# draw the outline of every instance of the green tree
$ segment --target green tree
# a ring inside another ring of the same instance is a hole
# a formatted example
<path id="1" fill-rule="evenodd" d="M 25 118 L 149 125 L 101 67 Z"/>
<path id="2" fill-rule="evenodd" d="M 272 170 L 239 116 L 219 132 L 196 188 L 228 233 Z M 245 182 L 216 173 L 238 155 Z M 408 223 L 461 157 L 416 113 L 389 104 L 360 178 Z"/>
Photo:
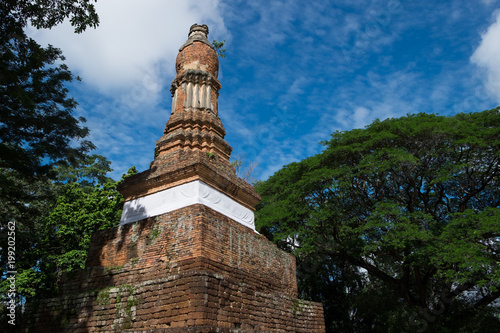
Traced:
<path id="1" fill-rule="evenodd" d="M 9 222 L 15 222 L 17 283 L 16 287 L 19 299 L 32 296 L 33 291 L 49 290 L 54 285 L 47 279 L 38 278 L 42 268 L 38 267 L 44 254 L 41 246 L 46 220 L 51 208 L 55 204 L 59 186 L 53 183 L 56 174 L 55 165 L 73 164 L 82 159 L 94 146 L 86 139 L 89 130 L 82 125 L 84 118 L 74 118 L 73 113 L 78 103 L 69 96 L 66 85 L 75 78 L 62 62 L 64 58 L 60 50 L 51 46 L 43 47 L 24 33 L 28 24 L 36 28 L 51 28 L 68 18 L 78 34 L 88 27 L 96 27 L 99 21 L 91 0 L 2 0 L 0 7 L 0 249 L 0 264 L 4 272 L 7 267 L 7 227 Z M 0 284 L 4 295 L 5 279 Z"/>
<path id="2" fill-rule="evenodd" d="M 75 100 L 69 97 L 65 85 L 73 80 L 73 76 L 66 66 L 60 63 L 64 58 L 60 50 L 51 46 L 43 47 L 27 36 L 24 29 L 30 24 L 37 28 L 51 28 L 68 17 L 78 33 L 90 26 L 95 27 L 99 22 L 92 3 L 86 0 L 43 0 L 31 1 L 5 0 L 0 7 L 0 186 L 0 202 L 8 206 L 17 206 L 17 210 L 26 210 L 30 193 L 19 187 L 19 183 L 32 183 L 53 175 L 52 165 L 79 156 L 95 147 L 88 141 L 83 140 L 88 134 L 88 129 L 81 125 L 85 120 L 81 118 L 77 119 L 72 115 L 77 104 Z M 13 217 L 1 215 L 0 226 Z M 71 142 L 78 142 L 79 146 L 72 146 Z"/>
<path id="3" fill-rule="evenodd" d="M 363 129 L 334 133 L 321 154 L 286 166 L 256 188 L 263 198 L 257 213 L 257 227 L 283 248 L 293 252 L 298 256 L 299 286 L 304 296 L 325 302 L 329 328 L 343 331 L 414 332 L 499 331 L 500 262 L 500 108 L 492 110 L 449 117 L 421 114 L 375 122 Z"/>
<path id="4" fill-rule="evenodd" d="M 218 42 L 217 40 L 213 40 L 212 44 L 215 49 L 217 53 L 220 58 L 225 58 L 226 54 L 225 56 L 226 49 L 224 48 L 223 47 L 225 43 L 225 40 Z"/>
<path id="5" fill-rule="evenodd" d="M 98 185 L 89 191 L 87 187 L 83 187 L 78 183 L 69 183 L 62 186 L 58 197 L 45 221 L 44 236 L 40 245 L 43 253 L 38 264 L 39 272 L 58 281 L 62 274 L 84 268 L 91 237 L 94 232 L 117 226 L 120 220 L 123 203 L 123 198 L 116 188 L 116 182 L 110 182 Z M 40 297 L 40 293 L 34 292 L 33 295 Z M 50 292 L 57 288 L 51 288 Z M 55 283 L 52 287 L 56 287 Z"/>
<path id="6" fill-rule="evenodd" d="M 123 198 L 116 188 L 118 183 L 104 175 L 111 170 L 108 162 L 103 156 L 93 155 L 85 157 L 72 167 L 67 165 L 55 169 L 59 172 L 57 181 L 48 181 L 31 184 L 34 193 L 49 193 L 45 196 L 39 195 L 40 200 L 37 204 L 43 214 L 30 224 L 16 223 L 16 293 L 19 303 L 57 296 L 58 284 L 63 274 L 68 274 L 84 268 L 91 237 L 94 232 L 116 226 L 120 220 Z M 10 283 L 4 278 L 0 283 L 0 296 L 5 300 Z M 3 255 L 0 260 L 3 269 L 7 267 L 7 258 Z M 5 322 L 5 309 L 0 309 L 0 322 Z M 21 311 L 17 310 L 18 318 L 21 318 Z"/>

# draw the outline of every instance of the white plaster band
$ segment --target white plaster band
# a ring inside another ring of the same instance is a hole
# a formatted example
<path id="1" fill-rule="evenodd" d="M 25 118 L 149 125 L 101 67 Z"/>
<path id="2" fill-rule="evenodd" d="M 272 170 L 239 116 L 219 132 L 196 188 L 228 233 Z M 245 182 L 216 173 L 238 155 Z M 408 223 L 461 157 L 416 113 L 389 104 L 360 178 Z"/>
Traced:
<path id="1" fill-rule="evenodd" d="M 254 220 L 254 212 L 240 204 L 226 195 L 199 180 L 194 181 L 171 188 L 149 195 L 125 202 L 123 209 L 120 225 L 137 221 L 146 218 L 155 216 L 192 205 L 197 204 L 202 204 L 250 228 L 255 231 Z"/>

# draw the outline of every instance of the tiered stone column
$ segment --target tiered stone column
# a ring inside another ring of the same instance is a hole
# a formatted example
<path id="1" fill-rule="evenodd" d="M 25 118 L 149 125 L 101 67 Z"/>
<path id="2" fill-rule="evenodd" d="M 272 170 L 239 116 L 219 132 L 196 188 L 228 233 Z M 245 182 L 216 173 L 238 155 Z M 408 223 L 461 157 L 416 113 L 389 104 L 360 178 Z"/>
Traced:
<path id="1" fill-rule="evenodd" d="M 156 143 L 155 158 L 148 170 L 128 179 L 120 189 L 126 201 L 122 223 L 128 223 L 160 213 L 166 213 L 168 205 L 180 209 L 179 205 L 170 205 L 164 204 L 169 198 L 182 195 L 179 189 L 192 188 L 196 182 L 201 182 L 200 188 L 206 189 L 212 198 L 224 198 L 216 201 L 223 204 L 225 208 L 211 207 L 222 213 L 233 212 L 232 216 L 245 216 L 245 219 L 235 219 L 254 230 L 254 220 L 253 216 L 254 206 L 260 199 L 252 186 L 236 176 L 234 168 L 229 161 L 232 148 L 224 139 L 226 133 L 218 114 L 218 92 L 221 86 L 217 78 L 219 66 L 217 53 L 207 38 L 208 26 L 195 24 L 191 27 L 186 43 L 181 46 L 176 61 L 176 78 L 171 82 L 172 104 L 172 111 L 162 136 Z M 199 197 L 190 201 L 186 199 L 186 204 L 208 202 Z"/>

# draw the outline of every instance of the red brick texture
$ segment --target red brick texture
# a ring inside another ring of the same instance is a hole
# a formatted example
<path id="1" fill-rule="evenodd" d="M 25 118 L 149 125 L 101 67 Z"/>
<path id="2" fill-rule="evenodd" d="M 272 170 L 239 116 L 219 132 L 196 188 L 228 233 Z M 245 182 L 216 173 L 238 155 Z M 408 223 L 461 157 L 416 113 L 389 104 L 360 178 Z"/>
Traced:
<path id="1" fill-rule="evenodd" d="M 66 278 L 61 284 L 61 297 L 43 301 L 38 308 L 38 313 L 30 318 L 27 323 L 28 331 L 37 332 L 278 332 L 325 332 L 322 304 L 297 300 L 295 257 L 282 251 L 262 236 L 203 205 L 194 205 L 176 211 L 97 233 L 93 237 L 85 270 L 75 276 Z"/>

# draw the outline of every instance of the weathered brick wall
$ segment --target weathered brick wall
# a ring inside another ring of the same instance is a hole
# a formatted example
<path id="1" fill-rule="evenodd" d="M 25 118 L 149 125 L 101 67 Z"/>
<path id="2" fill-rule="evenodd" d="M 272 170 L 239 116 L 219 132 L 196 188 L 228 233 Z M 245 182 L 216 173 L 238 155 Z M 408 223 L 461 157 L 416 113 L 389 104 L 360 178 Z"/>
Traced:
<path id="1" fill-rule="evenodd" d="M 162 332 L 174 332 L 176 328 L 184 328 L 185 333 L 189 327 L 194 332 L 235 331 L 246 332 L 324 332 L 321 304 L 302 301 L 281 295 L 261 292 L 253 286 L 232 278 L 228 278 L 217 273 L 192 269 L 183 273 L 156 280 L 150 280 L 131 285 L 127 284 L 45 301 L 36 317 L 30 319 L 37 323 L 30 328 L 35 332 L 120 332 L 124 331 L 135 332 L 147 331 Z"/>
<path id="2" fill-rule="evenodd" d="M 32 315 L 27 325 L 29 332 L 115 332 L 119 331 L 140 332 L 230 332 L 234 331 L 245 332 L 324 332 L 323 310 L 321 304 L 296 300 L 295 257 L 278 249 L 265 238 L 205 206 L 194 205 L 167 214 L 97 233 L 93 238 L 86 270 L 62 282 L 60 297 L 46 300 L 37 309 L 31 308 Z"/>

